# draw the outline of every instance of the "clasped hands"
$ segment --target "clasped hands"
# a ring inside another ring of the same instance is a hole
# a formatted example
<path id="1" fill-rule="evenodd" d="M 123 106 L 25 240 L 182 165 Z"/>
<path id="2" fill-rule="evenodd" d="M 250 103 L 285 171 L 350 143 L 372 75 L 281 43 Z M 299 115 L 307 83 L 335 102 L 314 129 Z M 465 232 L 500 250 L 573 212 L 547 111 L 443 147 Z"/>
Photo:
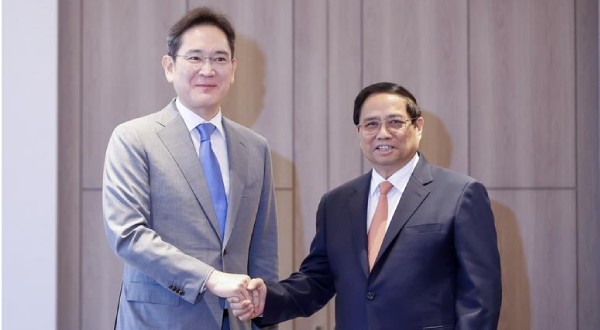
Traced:
<path id="1" fill-rule="evenodd" d="M 234 274 L 226 273 L 214 270 L 208 278 L 206 284 L 206 288 L 214 294 L 222 298 L 226 298 L 234 315 L 243 321 L 252 319 L 259 316 L 263 313 L 267 289 L 263 280 L 259 278 L 252 279 L 246 275 Z"/>

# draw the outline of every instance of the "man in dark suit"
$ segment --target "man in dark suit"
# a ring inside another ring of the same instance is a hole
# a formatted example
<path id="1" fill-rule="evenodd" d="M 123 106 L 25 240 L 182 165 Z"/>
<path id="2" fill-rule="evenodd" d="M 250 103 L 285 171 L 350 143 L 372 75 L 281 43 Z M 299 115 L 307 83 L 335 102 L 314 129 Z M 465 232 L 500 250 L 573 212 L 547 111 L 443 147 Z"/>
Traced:
<path id="1" fill-rule="evenodd" d="M 336 294 L 336 330 L 400 330 L 419 329 L 496 330 L 501 304 L 501 272 L 494 220 L 486 190 L 482 184 L 469 177 L 428 163 L 423 155 L 417 152 L 423 131 L 424 121 L 414 96 L 400 85 L 389 83 L 377 83 L 362 90 L 355 100 L 354 117 L 362 151 L 373 165 L 373 170 L 325 194 L 318 207 L 315 236 L 308 255 L 297 272 L 281 282 L 252 280 L 249 288 L 267 296 L 262 317 L 257 319 L 258 324 L 272 324 L 300 316 L 307 317 L 320 309 Z M 243 319 L 256 316 L 263 312 L 259 309 L 235 311 L 235 315 Z M 233 308 L 239 308 L 235 298 L 230 300 Z"/>
<path id="2" fill-rule="evenodd" d="M 161 59 L 166 79 L 173 84 L 177 97 L 158 112 L 121 124 L 114 130 L 107 149 L 103 185 L 103 209 L 108 242 L 117 255 L 124 260 L 124 275 L 115 328 L 121 330 L 153 330 L 157 329 L 184 330 L 200 329 L 207 330 L 252 329 L 252 322 L 229 318 L 224 298 L 237 296 L 248 306 L 255 302 L 246 288 L 251 276 L 274 280 L 278 279 L 277 238 L 276 215 L 270 153 L 266 140 L 250 130 L 222 116 L 221 104 L 234 80 L 236 61 L 234 56 L 235 31 L 226 17 L 207 8 L 197 8 L 189 12 L 171 28 L 168 38 L 168 53 Z"/>

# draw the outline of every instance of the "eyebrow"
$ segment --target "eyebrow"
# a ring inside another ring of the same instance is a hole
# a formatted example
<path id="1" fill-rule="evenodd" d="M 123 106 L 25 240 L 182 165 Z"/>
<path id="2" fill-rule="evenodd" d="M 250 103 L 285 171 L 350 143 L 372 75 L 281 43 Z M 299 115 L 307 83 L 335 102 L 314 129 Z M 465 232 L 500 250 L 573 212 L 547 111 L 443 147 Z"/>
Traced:
<path id="1" fill-rule="evenodd" d="M 403 115 L 396 114 L 392 114 L 387 116 L 383 119 L 387 119 L 400 118 L 405 119 Z M 377 120 L 381 120 L 381 118 L 379 117 L 374 116 L 372 117 L 367 117 L 363 119 L 366 121 Z"/>
<path id="2" fill-rule="evenodd" d="M 190 54 L 194 53 L 201 54 L 207 53 L 205 51 L 198 49 L 190 49 L 184 54 Z M 226 51 L 222 50 L 218 50 L 213 53 L 215 55 L 228 55 L 230 54 Z"/>

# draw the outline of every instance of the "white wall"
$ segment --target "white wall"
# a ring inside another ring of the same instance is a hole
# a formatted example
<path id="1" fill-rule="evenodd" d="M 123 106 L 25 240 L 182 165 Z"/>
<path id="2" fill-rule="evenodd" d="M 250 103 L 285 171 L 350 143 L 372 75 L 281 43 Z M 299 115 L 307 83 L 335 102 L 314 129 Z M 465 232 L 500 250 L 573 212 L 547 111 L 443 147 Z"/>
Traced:
<path id="1" fill-rule="evenodd" d="M 3 4 L 3 85 L 2 121 L 3 201 L 3 238 L 2 254 L 3 290 L 3 330 L 37 330 L 56 329 L 57 191 L 57 141 L 58 29 L 57 0 L 35 0 L 31 1 L 5 0 Z"/>

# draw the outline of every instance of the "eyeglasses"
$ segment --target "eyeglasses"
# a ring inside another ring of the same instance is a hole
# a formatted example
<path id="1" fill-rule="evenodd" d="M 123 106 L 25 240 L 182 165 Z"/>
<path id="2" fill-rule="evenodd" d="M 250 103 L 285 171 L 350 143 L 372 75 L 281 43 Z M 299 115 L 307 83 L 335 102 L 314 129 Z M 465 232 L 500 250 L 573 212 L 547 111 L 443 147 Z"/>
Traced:
<path id="1" fill-rule="evenodd" d="M 204 57 L 196 55 L 174 55 L 174 57 L 180 57 L 184 59 L 192 65 L 197 66 L 202 66 L 209 62 L 216 67 L 222 67 L 230 63 L 233 59 L 223 55 L 210 56 Z"/>
<path id="2" fill-rule="evenodd" d="M 391 133 L 398 133 L 406 129 L 409 125 L 415 118 L 408 119 L 398 118 L 384 120 L 387 131 Z M 359 130 L 368 135 L 374 135 L 378 133 L 381 129 L 382 125 L 382 121 L 378 120 L 370 120 L 365 122 L 358 125 Z"/>

